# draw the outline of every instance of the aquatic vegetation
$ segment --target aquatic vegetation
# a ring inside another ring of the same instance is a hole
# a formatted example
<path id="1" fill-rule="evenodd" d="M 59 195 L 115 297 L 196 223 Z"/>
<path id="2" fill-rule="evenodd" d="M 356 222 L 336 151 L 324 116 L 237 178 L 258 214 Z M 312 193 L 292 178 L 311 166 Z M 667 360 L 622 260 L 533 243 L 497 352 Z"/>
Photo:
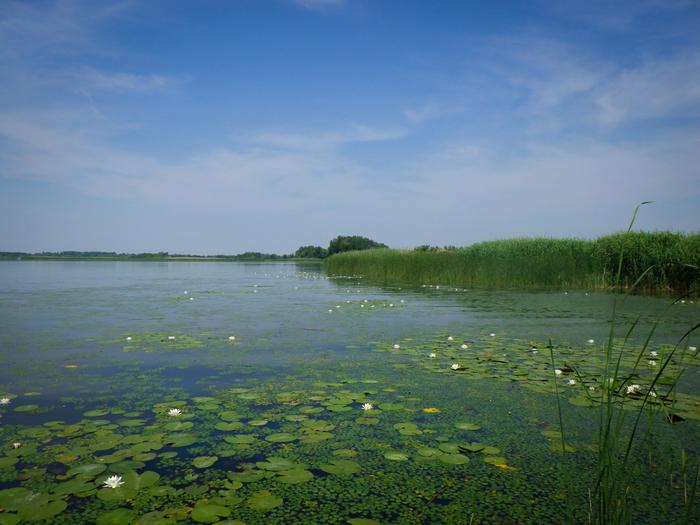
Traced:
<path id="1" fill-rule="evenodd" d="M 665 232 L 628 232 L 601 237 L 595 240 L 534 238 L 521 238 L 482 242 L 461 249 L 436 251 L 376 249 L 336 254 L 325 259 L 324 266 L 333 275 L 359 275 L 382 282 L 394 282 L 428 284 L 438 283 L 447 287 L 475 288 L 542 287 L 595 289 L 615 287 L 634 288 L 641 290 L 686 293 L 693 290 L 697 293 L 700 276 L 700 235 Z M 624 246 L 626 257 L 617 282 L 618 255 Z"/>

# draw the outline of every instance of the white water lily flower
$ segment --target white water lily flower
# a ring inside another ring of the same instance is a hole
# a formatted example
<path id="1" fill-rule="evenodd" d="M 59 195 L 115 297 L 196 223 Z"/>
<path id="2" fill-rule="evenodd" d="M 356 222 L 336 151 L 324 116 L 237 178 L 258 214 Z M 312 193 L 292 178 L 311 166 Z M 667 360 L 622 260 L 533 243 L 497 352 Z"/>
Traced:
<path id="1" fill-rule="evenodd" d="M 489 335 L 490 337 L 494 337 L 497 335 L 494 333 L 490 333 Z"/>
<path id="2" fill-rule="evenodd" d="M 398 344 L 394 344 L 393 347 L 395 349 L 400 349 L 400 345 Z"/>
<path id="3" fill-rule="evenodd" d="M 436 358 L 437 356 L 438 355 L 434 352 L 433 352 L 429 354 L 429 358 Z"/>
<path id="4" fill-rule="evenodd" d="M 696 351 L 697 349 L 698 348 L 694 346 L 690 346 L 687 348 L 691 351 Z"/>
<path id="5" fill-rule="evenodd" d="M 462 344 L 461 347 L 461 349 L 467 349 L 468 347 L 468 345 L 466 344 Z"/>
<path id="6" fill-rule="evenodd" d="M 109 477 L 103 482 L 103 483 L 105 487 L 115 489 L 124 484 L 124 483 L 121 476 L 114 475 Z"/>
<path id="7" fill-rule="evenodd" d="M 0 398 L 0 405 L 6 405 L 10 404 L 11 401 L 10 398 L 6 397 L 2 397 L 4 398 Z"/>
<path id="8" fill-rule="evenodd" d="M 656 351 L 651 351 L 650 354 L 653 358 L 654 357 L 658 356 L 658 352 Z"/>
<path id="9" fill-rule="evenodd" d="M 568 384 L 570 385 L 574 385 L 576 384 L 576 380 L 574 379 L 569 379 Z"/>
<path id="10" fill-rule="evenodd" d="M 589 386 L 589 390 L 591 391 L 595 391 L 596 387 L 595 389 L 595 386 Z"/>
<path id="11" fill-rule="evenodd" d="M 233 341 L 237 338 L 234 336 L 229 336 L 228 339 L 229 341 Z"/>
<path id="12" fill-rule="evenodd" d="M 595 342 L 595 340 L 593 339 L 588 339 L 587 343 L 590 344 L 594 344 Z"/>
<path id="13" fill-rule="evenodd" d="M 363 304 L 361 304 L 360 307 L 363 308 L 366 306 Z"/>
<path id="14" fill-rule="evenodd" d="M 458 363 L 454 363 L 451 365 L 451 369 L 453 370 L 457 370 L 461 368 L 459 364 Z"/>
<path id="15" fill-rule="evenodd" d="M 640 385 L 638 384 L 632 384 L 628 386 L 627 386 L 625 390 L 626 393 L 629 394 L 637 393 L 640 388 Z"/>
<path id="16" fill-rule="evenodd" d="M 656 398 L 657 396 L 657 395 L 654 391 L 650 391 L 649 394 L 650 397 Z"/>
<path id="17" fill-rule="evenodd" d="M 452 341 L 455 339 L 451 336 L 448 336 L 447 339 L 448 341 Z"/>
<path id="18" fill-rule="evenodd" d="M 177 408 L 173 408 L 168 411 L 168 415 L 171 416 L 176 417 L 181 415 L 183 411 Z"/>
<path id="19" fill-rule="evenodd" d="M 562 370 L 558 369 L 555 369 L 554 371 L 557 376 L 561 375 L 563 373 Z"/>
<path id="20" fill-rule="evenodd" d="M 389 307 L 394 307 L 394 305 L 395 304 L 391 303 L 390 302 Z"/>
<path id="21" fill-rule="evenodd" d="M 20 448 L 22 446 L 21 443 L 17 442 L 13 443 L 13 448 L 16 449 Z"/>
<path id="22" fill-rule="evenodd" d="M 653 360 L 649 360 L 648 363 L 651 366 L 655 366 L 657 365 L 657 361 Z"/>
<path id="23" fill-rule="evenodd" d="M 127 336 L 126 339 L 127 341 L 131 341 L 132 339 L 132 337 L 131 336 Z"/>
<path id="24" fill-rule="evenodd" d="M 371 410 L 375 407 L 370 403 L 364 403 L 361 408 L 363 409 L 361 410 L 367 411 Z"/>
<path id="25" fill-rule="evenodd" d="M 175 336 L 168 336 L 168 340 L 175 340 Z"/>

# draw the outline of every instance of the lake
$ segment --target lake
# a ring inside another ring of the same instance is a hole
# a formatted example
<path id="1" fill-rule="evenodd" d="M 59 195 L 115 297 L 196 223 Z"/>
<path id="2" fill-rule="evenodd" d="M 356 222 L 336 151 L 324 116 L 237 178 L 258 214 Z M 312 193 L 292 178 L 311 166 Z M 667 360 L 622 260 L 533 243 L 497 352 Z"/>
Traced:
<path id="1" fill-rule="evenodd" d="M 30 522 L 119 524 L 218 523 L 223 524 L 508 524 L 585 523 L 589 515 L 589 493 L 597 478 L 599 404 L 607 391 L 602 376 L 614 295 L 581 291 L 503 291 L 463 290 L 439 286 L 384 286 L 356 277 L 328 277 L 316 263 L 131 262 L 21 261 L 0 263 L 0 525 Z M 641 413 L 624 480 L 629 484 L 629 510 L 636 523 L 698 523 L 700 512 L 688 506 L 700 450 L 700 378 L 695 334 L 675 345 L 699 319 L 698 302 L 636 296 L 618 299 L 614 355 L 622 351 L 618 381 L 609 386 L 625 417 L 620 429 L 622 444 Z"/>

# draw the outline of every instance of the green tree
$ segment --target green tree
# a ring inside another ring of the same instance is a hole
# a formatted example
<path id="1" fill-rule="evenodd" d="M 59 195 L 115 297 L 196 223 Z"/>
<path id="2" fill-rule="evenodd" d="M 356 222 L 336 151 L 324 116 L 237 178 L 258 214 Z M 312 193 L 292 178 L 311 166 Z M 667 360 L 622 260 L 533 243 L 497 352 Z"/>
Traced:
<path id="1" fill-rule="evenodd" d="M 307 246 L 302 246 L 295 251 L 294 257 L 303 258 L 324 258 L 329 254 L 325 248 L 318 246 L 309 245 Z"/>
<path id="2" fill-rule="evenodd" d="M 338 236 L 330 242 L 328 250 L 328 255 L 330 255 L 343 252 L 376 248 L 387 248 L 386 244 L 379 243 L 368 238 L 360 236 Z"/>

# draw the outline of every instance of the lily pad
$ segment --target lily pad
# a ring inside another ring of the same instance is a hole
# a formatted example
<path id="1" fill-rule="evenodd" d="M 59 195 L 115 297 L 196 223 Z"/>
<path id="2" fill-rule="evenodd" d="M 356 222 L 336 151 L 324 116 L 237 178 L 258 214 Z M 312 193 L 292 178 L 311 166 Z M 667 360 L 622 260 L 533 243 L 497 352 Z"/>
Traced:
<path id="1" fill-rule="evenodd" d="M 302 469 L 293 469 L 282 472 L 275 480 L 287 484 L 296 484 L 306 482 L 312 480 L 314 476 L 310 471 Z"/>
<path id="2" fill-rule="evenodd" d="M 468 422 L 462 422 L 455 425 L 457 429 L 468 431 L 473 431 L 481 429 L 481 426 L 477 424 Z"/>
<path id="3" fill-rule="evenodd" d="M 443 453 L 438 456 L 439 460 L 444 463 L 454 465 L 458 465 L 465 464 L 469 462 L 469 458 L 464 455 L 460 454 L 447 453 Z"/>
<path id="4" fill-rule="evenodd" d="M 248 507 L 257 511 L 268 511 L 273 509 L 282 505 L 283 501 L 281 497 L 276 496 L 267 490 L 262 490 L 252 495 L 248 502 Z"/>
<path id="5" fill-rule="evenodd" d="M 328 473 L 340 476 L 349 476 L 358 473 L 361 469 L 359 464 L 350 460 L 333 460 L 328 464 L 324 464 L 320 466 L 320 469 Z"/>
<path id="6" fill-rule="evenodd" d="M 213 523 L 219 521 L 221 517 L 228 517 L 231 513 L 230 509 L 224 506 L 214 504 L 204 501 L 198 501 L 192 510 L 191 517 L 194 521 L 201 523 Z"/>
<path id="7" fill-rule="evenodd" d="M 117 508 L 100 514 L 96 521 L 96 525 L 130 525 L 134 520 L 134 511 L 126 508 Z"/>
<path id="8" fill-rule="evenodd" d="M 265 440 L 274 443 L 285 443 L 294 441 L 298 439 L 298 437 L 292 434 L 288 433 L 274 433 L 276 434 L 271 434 L 265 437 Z"/>
<path id="9" fill-rule="evenodd" d="M 218 456 L 200 456 L 193 459 L 193 465 L 195 468 L 202 469 L 207 468 L 213 465 L 218 460 Z"/>
<path id="10" fill-rule="evenodd" d="M 398 451 L 388 451 L 384 453 L 384 457 L 389 460 L 394 461 L 407 461 L 409 458 L 408 454 Z"/>

